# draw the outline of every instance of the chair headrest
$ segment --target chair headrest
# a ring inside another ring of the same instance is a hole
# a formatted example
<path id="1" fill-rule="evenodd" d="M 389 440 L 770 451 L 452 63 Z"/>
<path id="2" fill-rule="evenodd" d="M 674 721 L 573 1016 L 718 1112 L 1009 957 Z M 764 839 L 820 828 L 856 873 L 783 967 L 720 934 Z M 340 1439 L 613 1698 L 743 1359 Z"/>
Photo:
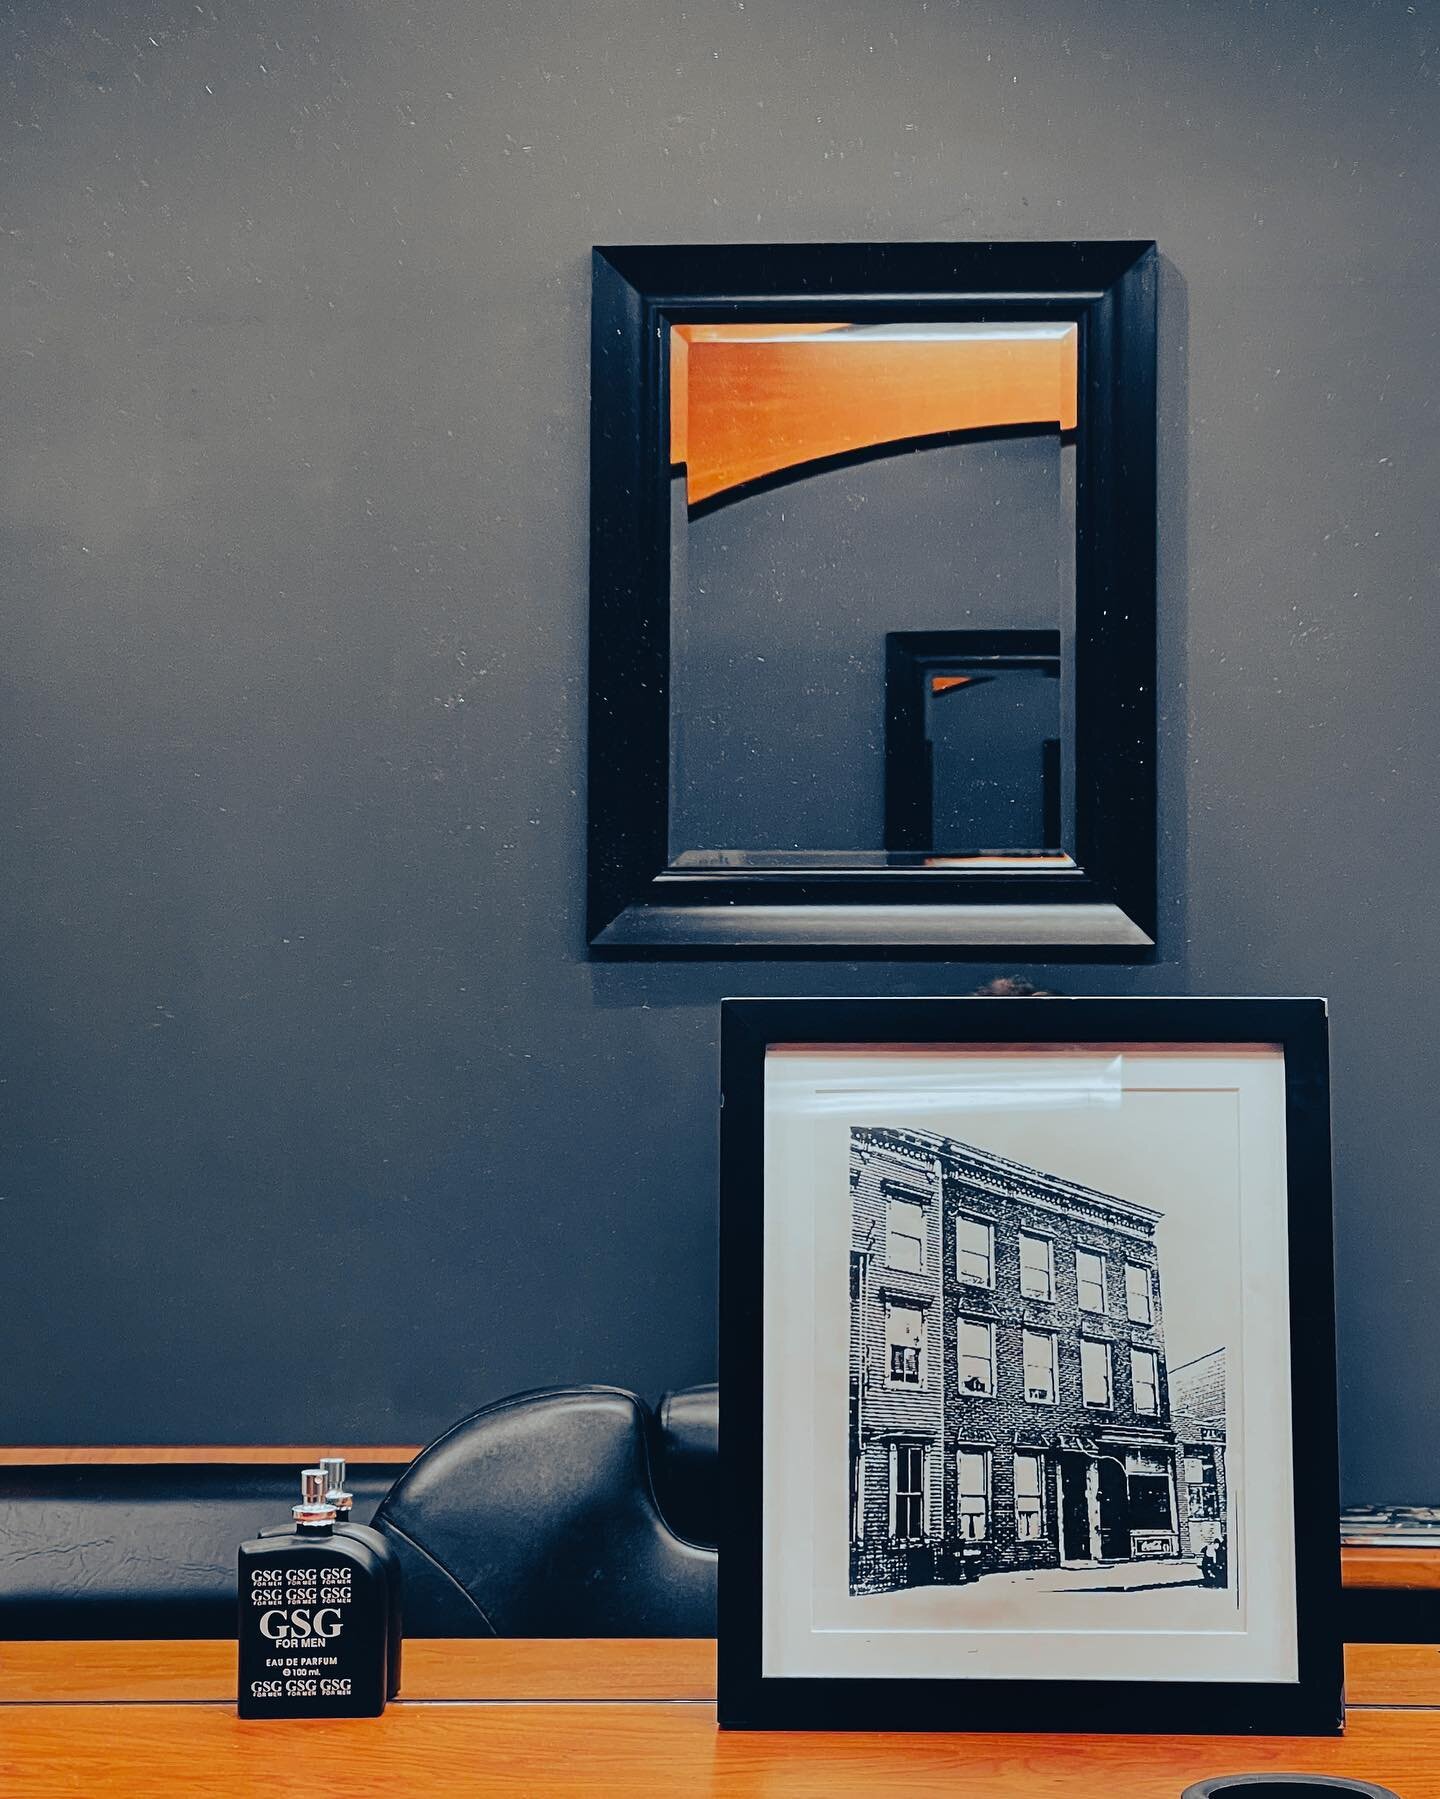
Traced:
<path id="1" fill-rule="evenodd" d="M 718 1542 L 718 1462 L 719 1446 L 718 1385 L 709 1384 L 666 1392 L 657 1406 L 655 1469 L 655 1486 L 660 1508 L 672 1528 L 687 1541 L 712 1547 Z"/>
<path id="2" fill-rule="evenodd" d="M 407 1628 L 423 1635 L 451 1629 L 462 1594 L 494 1633 L 505 1636 L 705 1635 L 713 1630 L 715 1555 L 677 1536 L 657 1507 L 651 1468 L 652 1419 L 647 1407 L 632 1393 L 609 1387 L 577 1387 L 526 1393 L 495 1403 L 459 1423 L 423 1452 L 395 1484 L 376 1517 L 377 1525 L 410 1547 L 406 1594 Z M 422 1555 L 433 1573 L 425 1580 L 413 1558 Z"/>

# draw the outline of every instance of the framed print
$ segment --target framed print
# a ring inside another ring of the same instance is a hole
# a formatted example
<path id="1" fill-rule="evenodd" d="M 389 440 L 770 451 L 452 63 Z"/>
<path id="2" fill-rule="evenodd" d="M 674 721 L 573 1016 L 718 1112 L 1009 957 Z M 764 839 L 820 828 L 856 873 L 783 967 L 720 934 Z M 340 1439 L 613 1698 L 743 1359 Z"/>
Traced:
<path id="1" fill-rule="evenodd" d="M 1156 472 L 1158 249 L 1145 241 L 601 246 L 592 259 L 590 593 L 587 941 L 597 956 L 996 954 L 1001 948 L 1144 961 L 1156 947 Z"/>
<path id="2" fill-rule="evenodd" d="M 1342 1728 L 1337 1446 L 1326 1012 L 1320 999 L 975 999 L 727 1000 L 722 1007 L 721 1385 L 727 1402 L 722 1457 L 728 1502 L 719 1576 L 719 1707 L 724 1726 L 1322 1733 Z"/>

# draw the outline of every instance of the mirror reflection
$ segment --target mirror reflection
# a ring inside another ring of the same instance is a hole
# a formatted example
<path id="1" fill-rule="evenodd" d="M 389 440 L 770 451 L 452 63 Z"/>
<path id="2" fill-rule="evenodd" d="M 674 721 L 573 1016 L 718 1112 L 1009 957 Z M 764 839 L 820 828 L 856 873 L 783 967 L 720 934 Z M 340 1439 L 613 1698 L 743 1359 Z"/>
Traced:
<path id="1" fill-rule="evenodd" d="M 1069 866 L 1073 841 L 1073 656 L 1077 331 L 1073 323 L 688 324 L 671 327 L 669 363 L 671 557 L 670 852 L 673 866 Z"/>

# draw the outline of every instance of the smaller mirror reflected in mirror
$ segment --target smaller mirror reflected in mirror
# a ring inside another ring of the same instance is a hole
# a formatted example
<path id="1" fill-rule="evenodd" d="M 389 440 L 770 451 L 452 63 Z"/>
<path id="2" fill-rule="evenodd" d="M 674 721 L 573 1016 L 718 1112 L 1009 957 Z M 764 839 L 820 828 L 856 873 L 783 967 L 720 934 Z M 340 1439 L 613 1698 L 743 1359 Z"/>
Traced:
<path id="1" fill-rule="evenodd" d="M 1061 756 L 1064 735 L 1061 642 L 1059 631 L 891 632 L 886 637 L 885 843 L 889 852 L 916 852 L 928 866 L 1071 866 L 1074 860 L 1062 846 L 1069 841 L 1073 798 L 1069 756 Z"/>

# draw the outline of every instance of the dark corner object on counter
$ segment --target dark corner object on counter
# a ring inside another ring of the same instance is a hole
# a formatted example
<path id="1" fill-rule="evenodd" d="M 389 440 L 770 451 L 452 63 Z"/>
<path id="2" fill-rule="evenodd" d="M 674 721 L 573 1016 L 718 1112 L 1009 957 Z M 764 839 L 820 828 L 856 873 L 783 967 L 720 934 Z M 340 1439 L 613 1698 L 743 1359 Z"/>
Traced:
<path id="1" fill-rule="evenodd" d="M 394 1667 L 391 1627 L 392 1553 L 380 1540 L 342 1523 L 324 1468 L 303 1470 L 300 1502 L 292 1508 L 292 1527 L 244 1541 L 238 1551 L 238 1713 L 244 1719 L 378 1716 L 385 1709 Z"/>
<path id="2" fill-rule="evenodd" d="M 316 1468 L 301 1471 L 302 1500 L 312 1492 L 312 1476 L 319 1478 L 325 1502 L 334 1509 L 333 1529 L 336 1535 L 355 1539 L 380 1560 L 387 1591 L 386 1660 L 386 1698 L 395 1698 L 401 1687 L 404 1625 L 403 1610 L 403 1581 L 399 1561 L 391 1542 L 371 1526 L 354 1519 L 354 1495 L 347 1485 L 347 1462 L 341 1457 L 333 1455 L 321 1458 Z M 261 1530 L 261 1539 L 289 1534 L 291 1524 L 277 1529 Z M 240 1582 L 241 1629 L 243 1633 L 245 1613 L 243 1573 Z M 298 1508 L 291 1516 L 298 1518 Z"/>

